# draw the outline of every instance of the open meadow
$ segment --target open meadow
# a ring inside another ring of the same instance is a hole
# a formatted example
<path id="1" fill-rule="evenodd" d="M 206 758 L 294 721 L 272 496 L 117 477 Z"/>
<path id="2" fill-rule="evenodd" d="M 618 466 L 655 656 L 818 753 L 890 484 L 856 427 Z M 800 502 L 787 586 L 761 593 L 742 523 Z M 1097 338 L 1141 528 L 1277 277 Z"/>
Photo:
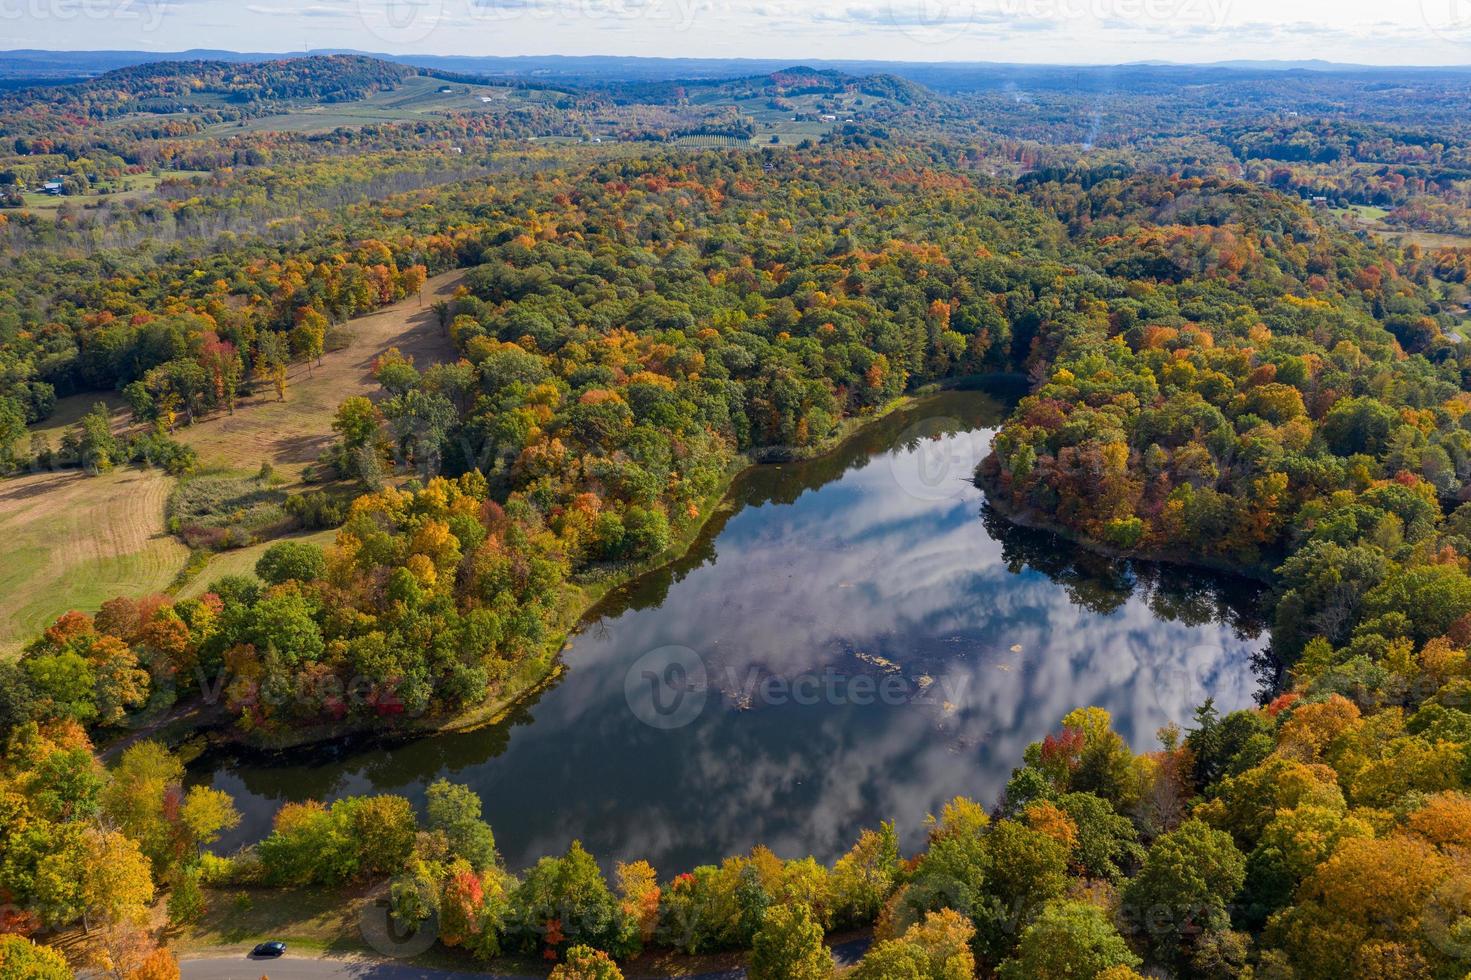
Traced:
<path id="1" fill-rule="evenodd" d="M 188 549 L 164 528 L 164 504 L 175 481 L 161 470 L 120 469 L 92 478 L 75 471 L 38 473 L 0 482 L 0 538 L 6 542 L 6 560 L 0 567 L 0 653 L 11 656 L 58 615 L 72 608 L 92 610 L 114 595 L 155 593 L 167 587 L 188 558 Z"/>
<path id="2" fill-rule="evenodd" d="M 429 279 L 420 295 L 349 322 L 344 329 L 350 340 L 348 347 L 325 354 L 320 364 L 294 363 L 290 368 L 285 401 L 279 401 L 270 385 L 258 385 L 255 393 L 239 401 L 233 415 L 218 414 L 177 430 L 174 437 L 197 450 L 202 466 L 254 471 L 267 461 L 280 473 L 296 480 L 331 444 L 335 438 L 331 428 L 332 417 L 344 398 L 377 392 L 371 373 L 373 361 L 389 347 L 397 347 L 421 368 L 453 357 L 453 345 L 439 326 L 433 304 L 452 295 L 464 277 L 458 269 Z"/>
<path id="3" fill-rule="evenodd" d="M 0 535 L 7 543 L 7 561 L 0 571 L 0 654 L 13 655 L 55 617 L 71 609 L 93 610 L 113 595 L 159 592 L 173 584 L 189 558 L 189 549 L 165 528 L 165 504 L 177 481 L 162 471 L 127 467 L 92 478 L 74 470 L 27 475 L 0 482 Z M 452 345 L 439 327 L 432 304 L 453 294 L 464 276 L 458 269 L 429 279 L 422 294 L 346 324 L 349 346 L 324 355 L 321 365 L 292 364 L 284 403 L 267 386 L 239 403 L 233 415 L 217 415 L 178 429 L 175 437 L 196 449 L 205 468 L 255 472 L 266 461 L 296 489 L 303 473 L 334 441 L 331 423 L 336 407 L 347 397 L 377 391 L 370 374 L 374 358 L 395 345 L 422 367 L 453 356 Z M 53 446 L 99 400 L 112 408 L 115 429 L 126 425 L 126 412 L 117 396 L 90 394 L 63 399 L 52 418 L 31 431 L 45 434 Z M 195 594 L 221 574 L 249 574 L 267 544 L 216 555 L 188 583 L 185 594 Z M 331 541 L 331 532 L 308 537 L 319 544 Z"/>

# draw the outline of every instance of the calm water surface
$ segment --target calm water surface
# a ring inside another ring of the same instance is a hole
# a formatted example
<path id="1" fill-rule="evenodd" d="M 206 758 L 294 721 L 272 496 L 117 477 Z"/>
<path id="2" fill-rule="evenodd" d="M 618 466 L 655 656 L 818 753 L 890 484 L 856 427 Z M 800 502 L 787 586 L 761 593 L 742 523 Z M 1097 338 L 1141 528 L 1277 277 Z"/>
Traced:
<path id="1" fill-rule="evenodd" d="M 565 678 L 502 726 L 392 745 L 360 744 L 273 756 L 207 756 L 193 777 L 233 793 L 246 819 L 224 848 L 261 838 L 282 802 L 374 792 L 402 793 L 421 805 L 424 786 L 442 775 L 479 791 L 507 864 L 518 869 L 578 838 L 604 862 L 649 858 L 666 875 L 765 843 L 784 856 L 837 857 L 865 826 L 893 818 L 910 849 L 922 841 L 924 815 L 957 793 L 993 803 L 1026 745 L 1051 731 L 1074 706 L 1102 705 L 1137 751 L 1155 748 L 1159 726 L 1184 722 L 1207 695 L 1225 710 L 1250 705 L 1262 684 L 1252 656 L 1265 645 L 1253 590 L 1235 582 L 1145 564 L 1105 560 L 1038 532 L 1016 528 L 985 510 L 983 494 L 966 481 L 1005 411 L 1004 392 L 943 394 L 870 427 L 836 453 L 816 461 L 758 468 L 739 479 L 719 516 L 685 559 L 616 593 L 590 616 L 566 653 Z"/>

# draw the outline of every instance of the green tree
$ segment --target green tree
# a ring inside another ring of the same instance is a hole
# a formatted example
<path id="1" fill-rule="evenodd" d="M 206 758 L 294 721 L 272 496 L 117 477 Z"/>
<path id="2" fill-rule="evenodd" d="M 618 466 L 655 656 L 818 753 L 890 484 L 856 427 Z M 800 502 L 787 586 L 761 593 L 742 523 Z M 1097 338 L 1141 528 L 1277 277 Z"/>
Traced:
<path id="1" fill-rule="evenodd" d="M 100 402 L 82 418 L 77 429 L 70 434 L 74 439 L 76 456 L 82 468 L 89 473 L 97 473 L 109 471 L 120 457 L 120 449 L 112 432 L 110 414 L 105 404 Z"/>
<path id="2" fill-rule="evenodd" d="M 568 949 L 565 959 L 552 970 L 548 980 L 622 980 L 623 974 L 616 964 L 606 953 L 584 945 L 577 945 Z"/>
<path id="3" fill-rule="evenodd" d="M 190 844 L 197 849 L 210 845 L 225 831 L 237 827 L 241 818 L 232 798 L 227 792 L 204 786 L 194 786 L 187 791 L 179 808 L 179 823 Z"/>
<path id="4" fill-rule="evenodd" d="M 203 891 L 200 886 L 199 873 L 197 869 L 191 868 L 180 873 L 176 876 L 170 889 L 167 904 L 167 913 L 170 924 L 176 926 L 197 922 L 207 909 Z"/>
<path id="5" fill-rule="evenodd" d="M 1077 839 L 1073 852 L 1073 859 L 1085 875 L 1117 882 L 1143 860 L 1145 851 L 1138 843 L 1138 833 L 1131 821 L 1114 810 L 1107 801 L 1091 794 L 1069 793 L 1057 797 L 1056 803 L 1077 827 Z"/>
<path id="6" fill-rule="evenodd" d="M 255 565 L 256 574 L 269 585 L 277 585 L 290 580 L 310 582 L 324 578 L 326 573 L 326 560 L 322 548 L 308 542 L 284 541 L 273 545 L 265 551 Z"/>
<path id="7" fill-rule="evenodd" d="M 338 807 L 346 803 L 351 825 L 351 831 L 358 855 L 357 865 L 360 873 L 369 875 L 392 873 L 402 868 L 412 852 L 417 830 L 417 820 L 410 802 L 402 796 L 383 794 L 339 802 Z"/>
<path id="8" fill-rule="evenodd" d="M 362 396 L 352 396 L 343 401 L 335 414 L 332 427 L 338 434 L 344 449 L 349 453 L 371 445 L 382 423 L 382 416 L 375 405 L 367 398 Z"/>
<path id="9" fill-rule="evenodd" d="M 7 980 L 72 980 L 74 975 L 63 956 L 51 947 L 39 945 L 21 936 L 10 934 L 0 936 L 0 978 Z"/>
<path id="10" fill-rule="evenodd" d="M 767 909 L 760 928 L 755 934 L 747 974 L 754 980 L 823 980 L 833 975 L 833 960 L 823 941 L 823 930 L 808 906 L 797 904 L 782 904 Z"/>
<path id="11" fill-rule="evenodd" d="M 520 935 L 514 938 L 525 951 L 534 952 L 540 944 L 559 951 L 569 945 L 583 944 L 616 952 L 623 932 L 619 905 L 592 856 L 585 851 L 579 841 L 573 841 L 563 857 L 542 857 L 529 871 L 512 896 L 513 920 L 522 924 Z"/>
<path id="12" fill-rule="evenodd" d="M 151 741 L 143 741 L 126 748 L 112 772 L 112 777 L 102 796 L 103 810 L 112 823 L 132 840 L 137 841 L 158 872 L 162 873 L 182 857 L 179 826 L 173 818 L 173 805 L 179 800 L 184 769 L 181 761 L 161 744 Z"/>
<path id="13" fill-rule="evenodd" d="M 482 818 L 482 801 L 469 787 L 440 779 L 429 786 L 427 792 L 427 827 L 444 834 L 452 854 L 465 860 L 478 872 L 497 864 L 494 836 L 490 827 Z"/>
<path id="14" fill-rule="evenodd" d="M 1188 955 L 1191 938 L 1203 931 L 1221 931 L 1229 927 L 1228 904 L 1242 886 L 1245 876 L 1245 859 L 1229 835 L 1193 818 L 1154 842 L 1138 875 L 1127 883 L 1123 892 L 1123 912 L 1131 927 L 1139 932 L 1155 956 L 1168 963 Z"/>
<path id="15" fill-rule="evenodd" d="M 1076 902 L 1060 901 L 1049 904 L 1023 932 L 1014 954 L 1000 965 L 998 973 L 1002 980 L 1050 980 L 1075 977 L 1087 980 L 1114 966 L 1136 967 L 1142 962 L 1132 952 L 1105 913 L 1095 906 Z"/>
<path id="16" fill-rule="evenodd" d="M 877 830 L 864 830 L 853 847 L 835 863 L 829 881 L 829 890 L 833 909 L 839 921 L 854 924 L 871 922 L 894 890 L 900 869 L 900 855 L 897 836 L 892 822 L 883 822 Z"/>
<path id="17" fill-rule="evenodd" d="M 26 420 L 24 410 L 14 398 L 0 397 L 0 470 L 8 470 L 16 464 L 15 444 L 26 434 Z"/>
<path id="18" fill-rule="evenodd" d="M 27 656 L 21 663 L 29 689 L 36 699 L 35 706 L 45 717 L 62 719 L 69 718 L 85 723 L 94 720 L 98 711 L 95 701 L 97 677 L 91 665 L 77 653 L 67 650 L 58 653 Z"/>

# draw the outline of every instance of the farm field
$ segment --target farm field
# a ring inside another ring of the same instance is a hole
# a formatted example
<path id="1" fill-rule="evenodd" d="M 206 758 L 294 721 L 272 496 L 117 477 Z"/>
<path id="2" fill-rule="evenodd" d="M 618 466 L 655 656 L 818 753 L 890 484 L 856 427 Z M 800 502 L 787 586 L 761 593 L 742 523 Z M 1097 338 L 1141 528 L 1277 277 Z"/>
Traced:
<path id="1" fill-rule="evenodd" d="M 1446 248 L 1471 248 L 1471 236 L 1434 232 L 1406 231 L 1395 229 L 1383 232 L 1385 237 L 1406 244 L 1417 245 L 1425 249 Z"/>
<path id="2" fill-rule="evenodd" d="M 278 542 L 287 540 L 313 544 L 324 547 L 334 543 L 337 532 L 335 528 L 298 535 L 292 535 L 243 548 L 220 552 L 212 556 L 209 561 L 178 593 L 181 597 L 188 598 L 203 594 L 213 582 L 226 575 L 239 575 L 255 578 L 254 566 L 267 549 Z"/>
<path id="3" fill-rule="evenodd" d="M 1387 209 L 1366 205 L 1357 205 L 1346 208 L 1333 208 L 1332 213 L 1338 216 L 1348 228 L 1356 230 L 1363 229 L 1382 239 L 1404 245 L 1416 245 L 1426 249 L 1471 247 L 1471 236 L 1425 231 L 1412 231 L 1385 225 L 1382 219 L 1390 213 Z"/>
<path id="4" fill-rule="evenodd" d="M 118 432 L 126 426 L 129 418 L 128 408 L 121 396 L 114 392 L 98 393 L 94 392 L 59 399 L 54 412 L 48 419 L 28 428 L 30 435 L 41 435 L 47 439 L 52 447 L 56 447 L 67 430 L 75 426 L 98 402 L 106 405 L 109 411 L 113 430 Z"/>
<path id="5" fill-rule="evenodd" d="M 370 375 L 373 362 L 387 348 L 397 347 L 421 368 L 454 356 L 453 345 L 440 329 L 433 308 L 434 301 L 451 296 L 460 283 L 464 273 L 457 270 L 429 279 L 420 297 L 410 299 L 348 323 L 349 347 L 323 355 L 320 365 L 297 363 L 290 368 L 285 402 L 280 402 L 270 386 L 258 386 L 257 392 L 239 402 L 234 415 L 217 415 L 176 431 L 175 437 L 197 450 L 202 466 L 254 471 L 269 460 L 279 473 L 296 479 L 333 443 L 331 420 L 339 404 L 349 396 L 370 394 L 378 390 Z"/>
<path id="6" fill-rule="evenodd" d="M 120 469 L 92 478 L 75 471 L 34 474 L 0 482 L 0 538 L 6 542 L 6 560 L 0 568 L 0 654 L 11 656 L 58 615 L 74 608 L 94 611 L 104 600 L 123 593 L 138 595 L 161 591 L 168 586 L 188 558 L 188 549 L 164 529 L 164 506 L 174 481 L 161 470 Z"/>
<path id="7" fill-rule="evenodd" d="M 375 93 L 367 98 L 351 102 L 305 105 L 291 109 L 284 113 L 218 125 L 210 128 L 206 135 L 215 137 L 264 132 L 322 133 L 338 129 L 385 123 L 400 123 L 453 112 L 477 112 L 503 108 L 512 103 L 530 103 L 536 101 L 504 87 L 457 82 L 451 83 L 428 77 L 412 78 L 397 89 Z M 482 97 L 492 99 L 490 103 L 482 102 Z M 451 92 L 440 92 L 441 88 L 450 88 Z"/>
<path id="8" fill-rule="evenodd" d="M 117 179 L 111 182 L 114 186 L 127 188 L 104 194 L 92 193 L 81 196 L 55 196 L 37 192 L 24 193 L 25 209 L 39 216 L 54 217 L 66 205 L 83 209 L 97 209 L 110 202 L 118 204 L 141 200 L 151 196 L 165 180 L 182 179 L 198 176 L 207 176 L 209 171 L 164 171 L 157 174 L 136 174 Z"/>
<path id="9" fill-rule="evenodd" d="M 122 469 L 92 478 L 75 471 L 49 472 L 0 481 L 0 535 L 7 543 L 7 561 L 0 573 L 0 654 L 12 655 L 57 616 L 71 609 L 92 610 L 114 595 L 157 593 L 170 585 L 188 560 L 188 548 L 165 530 L 164 508 L 175 481 L 161 470 Z M 452 345 L 440 331 L 432 307 L 435 300 L 451 295 L 464 276 L 457 270 L 429 279 L 420 298 L 410 299 L 349 323 L 350 346 L 325 355 L 320 366 L 293 365 L 284 403 L 268 389 L 240 402 L 234 415 L 220 415 L 177 430 L 175 436 L 195 448 L 205 466 L 255 470 L 266 460 L 294 482 L 332 441 L 331 418 L 342 399 L 377 389 L 369 374 L 374 358 L 395 345 L 423 366 L 453 355 Z M 51 419 L 30 431 L 45 434 L 54 446 L 68 428 L 100 400 L 114 409 L 113 427 L 121 429 L 128 419 L 120 397 L 93 393 L 62 399 Z M 217 555 L 189 585 L 199 590 L 222 574 L 249 573 L 259 553 L 247 549 Z"/>

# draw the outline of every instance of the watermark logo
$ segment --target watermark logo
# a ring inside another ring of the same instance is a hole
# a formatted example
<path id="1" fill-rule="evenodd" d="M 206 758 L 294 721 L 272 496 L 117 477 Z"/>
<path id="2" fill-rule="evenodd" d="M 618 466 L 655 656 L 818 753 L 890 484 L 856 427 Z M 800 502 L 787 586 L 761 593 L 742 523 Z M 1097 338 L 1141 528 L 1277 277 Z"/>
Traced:
<path id="1" fill-rule="evenodd" d="M 1008 18 L 1055 23 L 1090 21 L 1106 24 L 1142 25 L 1146 24 L 1195 26 L 1218 30 L 1226 26 L 1232 0 L 998 0 L 999 11 Z"/>
<path id="2" fill-rule="evenodd" d="M 714 0 L 356 0 L 360 19 L 369 32 L 386 44 L 398 46 L 422 42 L 441 29 L 466 30 L 482 25 L 524 20 L 553 24 L 584 20 L 640 21 L 673 30 L 688 30 L 701 13 L 719 11 L 721 5 Z"/>
<path id="3" fill-rule="evenodd" d="M 886 18 L 888 23 L 908 37 L 925 44 L 944 44 L 959 38 L 975 23 L 978 13 L 976 0 L 887 0 Z"/>
<path id="4" fill-rule="evenodd" d="M 709 695 L 708 672 L 704 661 L 695 651 L 683 646 L 671 645 L 652 650 L 639 658 L 625 674 L 624 692 L 627 703 L 633 714 L 650 727 L 666 731 L 681 728 L 695 721 L 703 712 Z"/>
<path id="5" fill-rule="evenodd" d="M 1422 20 L 1431 33 L 1444 40 L 1459 44 L 1471 44 L 1471 0 L 1420 0 Z"/>
<path id="6" fill-rule="evenodd" d="M 1426 938 L 1432 946 L 1453 959 L 1464 963 L 1471 959 L 1471 884 L 1463 875 L 1455 875 L 1440 884 L 1427 902 L 1421 922 Z"/>
<path id="7" fill-rule="evenodd" d="M 431 910 L 424 920 L 412 926 L 402 925 L 393 915 L 388 898 L 378 898 L 364 903 L 359 920 L 359 932 L 365 942 L 378 953 L 396 959 L 409 959 L 427 952 L 438 939 L 437 917 Z"/>
<path id="8" fill-rule="evenodd" d="M 984 433 L 972 431 L 958 420 L 947 417 L 930 417 L 913 423 L 902 433 L 898 444 L 907 450 L 890 454 L 889 463 L 893 479 L 910 496 L 927 501 L 944 501 L 962 496 L 987 452 L 987 440 Z"/>
<path id="9" fill-rule="evenodd" d="M 429 38 L 441 25 L 445 18 L 445 0 L 357 0 L 360 21 L 370 33 L 387 45 L 396 46 L 415 44 Z"/>
<path id="10" fill-rule="evenodd" d="M 144 32 L 151 32 L 160 28 L 170 0 L 0 0 L 0 21 L 54 21 L 63 23 L 81 21 L 125 21 L 139 25 Z"/>
<path id="11" fill-rule="evenodd" d="M 923 706 L 948 714 L 965 706 L 971 677 L 964 673 L 936 677 L 925 674 L 909 676 L 897 665 L 876 657 L 877 670 L 848 672 L 830 666 L 788 675 L 773 672 L 755 663 L 739 671 L 727 665 L 711 668 L 698 653 L 680 645 L 656 649 L 637 659 L 624 675 L 625 698 L 635 717 L 658 730 L 674 730 L 693 723 L 704 712 L 712 692 L 738 709 L 827 706 L 834 707 Z"/>

